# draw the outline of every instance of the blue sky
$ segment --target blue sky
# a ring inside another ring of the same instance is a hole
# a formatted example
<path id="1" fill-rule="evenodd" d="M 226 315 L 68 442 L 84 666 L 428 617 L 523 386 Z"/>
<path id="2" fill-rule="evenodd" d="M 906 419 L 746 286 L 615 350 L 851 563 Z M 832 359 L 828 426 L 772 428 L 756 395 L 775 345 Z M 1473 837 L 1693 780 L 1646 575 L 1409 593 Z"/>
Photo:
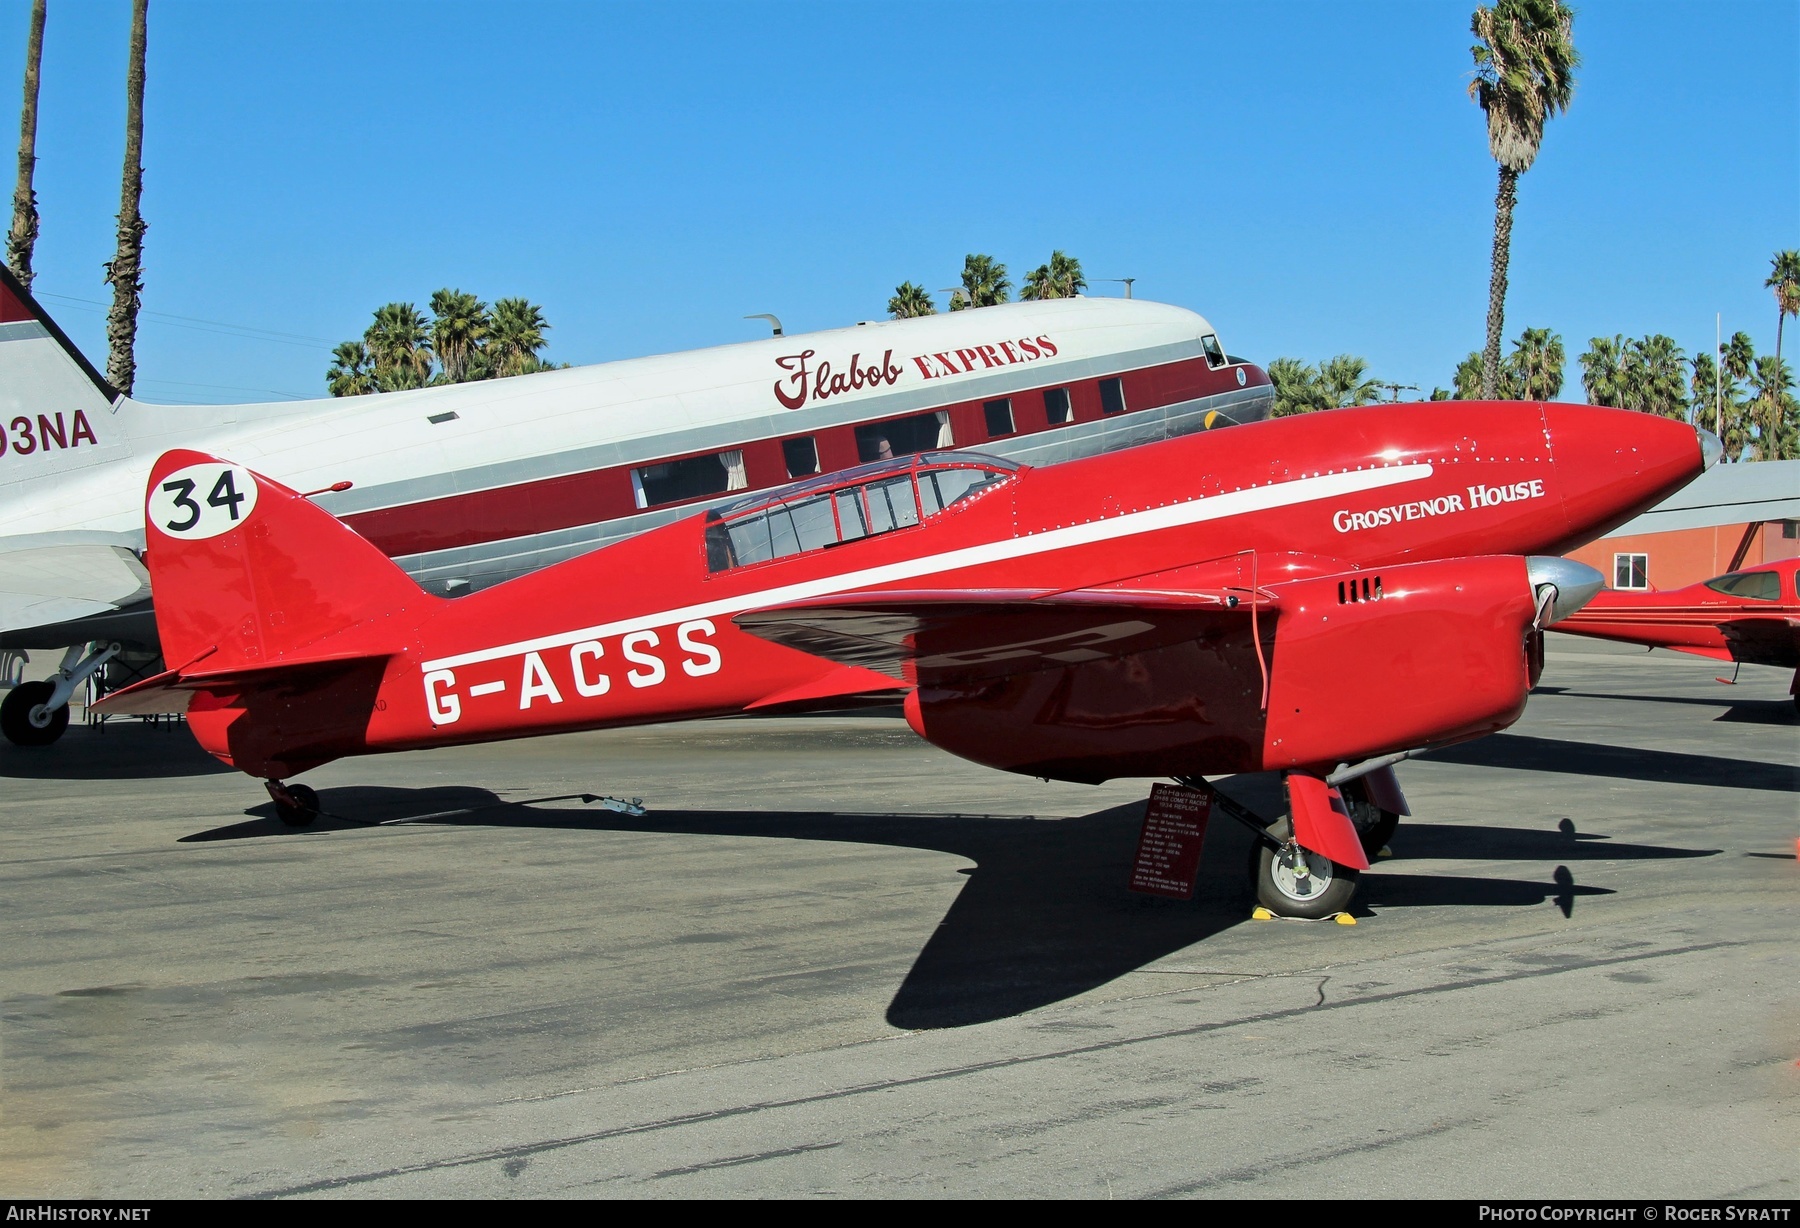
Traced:
<path id="1" fill-rule="evenodd" d="M 1482 340 L 1495 179 L 1480 112 L 1467 98 L 1470 3 L 969 4 L 287 4 L 152 0 L 146 111 L 146 311 L 236 324 L 246 336 L 147 315 L 139 338 L 139 394 L 148 400 L 211 401 L 322 394 L 331 343 L 358 335 L 381 302 L 425 299 L 440 285 L 540 302 L 554 326 L 549 357 L 581 364 L 761 336 L 747 312 L 775 312 L 795 332 L 877 317 L 900 280 L 951 286 L 966 252 L 991 252 L 1020 277 L 1059 247 L 1080 258 L 1090 278 L 1135 276 L 1137 295 L 1199 309 L 1245 357 L 1364 355 L 1377 376 L 1431 388 Z M 1776 310 L 1763 282 L 1773 250 L 1800 245 L 1800 4 L 1587 1 L 1579 6 L 1580 88 L 1520 186 L 1506 331 L 1549 325 L 1566 337 L 1576 400 L 1574 357 L 1594 334 L 1667 332 L 1690 352 L 1712 345 L 1714 313 L 1772 350 Z M 102 315 L 101 265 L 112 253 L 121 155 L 127 0 L 49 0 L 36 179 L 43 217 L 35 288 L 88 355 L 104 366 Z M 26 0 L 0 5 L 0 75 L 16 91 L 28 16 Z"/>

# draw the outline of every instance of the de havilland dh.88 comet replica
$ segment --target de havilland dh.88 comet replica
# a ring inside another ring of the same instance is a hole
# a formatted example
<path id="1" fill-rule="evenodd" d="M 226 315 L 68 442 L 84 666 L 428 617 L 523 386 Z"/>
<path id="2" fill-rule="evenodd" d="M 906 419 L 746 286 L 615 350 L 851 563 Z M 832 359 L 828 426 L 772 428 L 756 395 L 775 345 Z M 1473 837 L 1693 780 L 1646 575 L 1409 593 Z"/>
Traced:
<path id="1" fill-rule="evenodd" d="M 1276 769 L 1285 773 L 1289 815 L 1257 826 L 1256 891 L 1278 913 L 1316 917 L 1342 911 L 1385 828 L 1407 809 L 1390 765 L 1406 752 L 1482 736 L 1516 721 L 1542 664 L 1542 627 L 1579 607 L 1602 583 L 1593 569 L 1552 556 L 1604 533 L 1698 475 L 1719 453 L 1712 436 L 1650 415 L 1564 404 L 1442 403 L 1339 410 L 1187 437 L 1035 470 L 979 454 L 923 452 L 764 492 L 455 601 L 428 594 L 365 539 L 297 492 L 228 461 L 184 449 L 162 454 L 149 476 L 145 532 L 168 671 L 103 699 L 101 712 L 183 711 L 197 740 L 217 758 L 265 781 L 283 820 L 303 825 L 317 812 L 316 794 L 288 778 L 338 757 L 755 711 L 801 709 L 900 693 L 912 729 L 948 752 L 1004 770 L 1068 781 L 1167 776 L 1207 790 L 1206 776 Z"/>

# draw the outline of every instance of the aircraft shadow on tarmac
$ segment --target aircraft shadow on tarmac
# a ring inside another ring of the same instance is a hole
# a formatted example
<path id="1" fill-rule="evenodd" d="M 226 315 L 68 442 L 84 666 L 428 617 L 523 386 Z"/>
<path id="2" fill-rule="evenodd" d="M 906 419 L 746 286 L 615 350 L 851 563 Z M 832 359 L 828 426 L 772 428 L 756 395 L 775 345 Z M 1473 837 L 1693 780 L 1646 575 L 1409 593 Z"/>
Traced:
<path id="1" fill-rule="evenodd" d="M 1727 709 L 1714 718 L 1715 722 L 1778 725 L 1800 725 L 1800 716 L 1791 699 L 1773 700 L 1739 700 L 1722 697 L 1715 699 L 1687 696 L 1641 695 L 1581 692 L 1561 687 L 1537 687 L 1532 694 L 1559 695 L 1571 698 L 1608 700 L 1631 702 L 1700 706 Z"/>
<path id="2" fill-rule="evenodd" d="M 1727 757 L 1641 749 L 1509 733 L 1496 733 L 1477 740 L 1427 752 L 1418 757 L 1424 761 L 1625 779 L 1634 781 L 1792 792 L 1800 792 L 1800 767 Z"/>
<path id="3" fill-rule="evenodd" d="M 24 748 L 0 740 L 0 776 L 24 779 L 111 780 L 195 777 L 235 771 L 203 750 L 189 732 L 184 722 L 166 719 L 158 723 L 118 717 L 107 725 L 72 724 L 62 738 L 48 747 Z"/>
<path id="4" fill-rule="evenodd" d="M 413 789 L 348 787 L 322 791 L 324 815 L 311 831 L 349 826 L 331 815 L 356 815 L 361 822 L 526 827 L 848 842 L 934 850 L 973 860 L 967 882 L 900 984 L 886 1012 L 889 1023 L 908 1030 L 962 1026 L 1008 1017 L 1083 993 L 1244 922 L 1251 908 L 1245 872 L 1251 836 L 1222 815 L 1210 824 L 1194 900 L 1180 901 L 1134 895 L 1124 890 L 1144 807 L 1138 801 L 1066 820 L 987 815 L 918 815 L 727 811 L 655 811 L 638 818 L 594 807 L 594 794 L 509 803 L 478 787 Z M 1395 840 L 1397 855 L 1530 860 L 1636 859 L 1711 855 L 1706 851 L 1623 844 L 1579 836 L 1566 829 L 1547 833 L 1491 827 L 1438 828 L 1404 825 Z M 1365 879 L 1364 908 L 1420 906 L 1528 907 L 1553 902 L 1568 917 L 1578 896 L 1613 892 L 1576 883 L 1567 865 L 1558 865 L 1548 881 L 1390 872 L 1385 862 Z M 1279 808 L 1278 779 L 1264 774 L 1227 781 L 1233 795 L 1267 814 Z M 184 837 L 188 842 L 298 834 L 269 816 Z"/>

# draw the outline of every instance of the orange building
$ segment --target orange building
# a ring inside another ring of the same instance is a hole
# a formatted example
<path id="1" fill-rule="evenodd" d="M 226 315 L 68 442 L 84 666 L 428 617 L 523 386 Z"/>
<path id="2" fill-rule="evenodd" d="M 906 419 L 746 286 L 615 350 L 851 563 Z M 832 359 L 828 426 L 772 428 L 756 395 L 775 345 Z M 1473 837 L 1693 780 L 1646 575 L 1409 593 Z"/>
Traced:
<path id="1" fill-rule="evenodd" d="M 1719 464 L 1672 497 L 1603 538 L 1570 553 L 1568 557 L 1595 567 L 1608 577 L 1609 586 L 1621 590 L 1663 590 L 1679 588 L 1746 566 L 1800 556 L 1800 460 Z"/>

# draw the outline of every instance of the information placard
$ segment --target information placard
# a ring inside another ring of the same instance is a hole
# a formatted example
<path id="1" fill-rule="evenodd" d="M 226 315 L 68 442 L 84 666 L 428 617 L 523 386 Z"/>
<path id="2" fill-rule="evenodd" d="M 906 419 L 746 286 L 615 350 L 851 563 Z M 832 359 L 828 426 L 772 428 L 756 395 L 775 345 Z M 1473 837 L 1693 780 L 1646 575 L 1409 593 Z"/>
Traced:
<path id="1" fill-rule="evenodd" d="M 1208 793 L 1172 784 L 1156 783 L 1152 787 L 1129 884 L 1130 891 L 1188 900 L 1193 895 L 1207 822 L 1210 815 L 1211 797 Z"/>

